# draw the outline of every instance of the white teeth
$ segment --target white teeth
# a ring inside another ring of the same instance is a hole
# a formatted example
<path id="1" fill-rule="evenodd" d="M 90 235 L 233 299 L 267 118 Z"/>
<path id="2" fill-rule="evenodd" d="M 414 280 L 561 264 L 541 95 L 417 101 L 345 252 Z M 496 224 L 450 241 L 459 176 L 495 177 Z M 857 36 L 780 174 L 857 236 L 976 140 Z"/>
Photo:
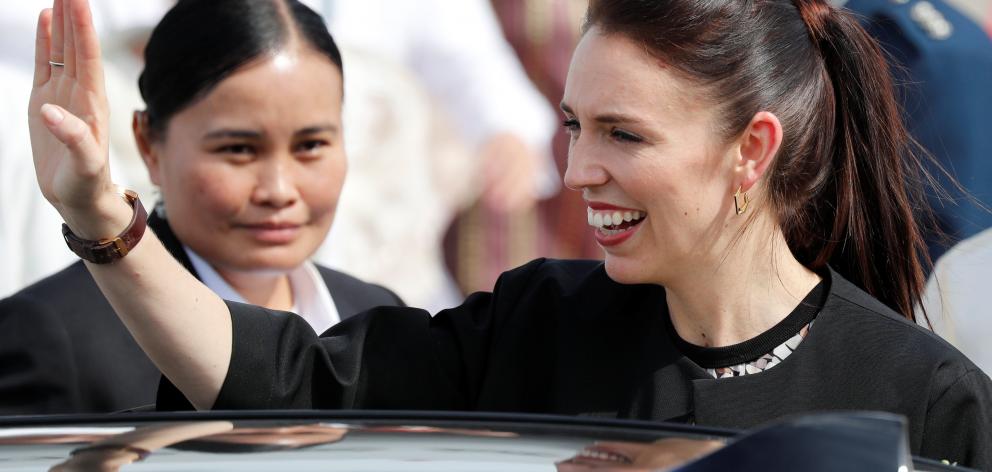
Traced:
<path id="1" fill-rule="evenodd" d="M 619 225 L 625 222 L 636 222 L 647 216 L 642 211 L 613 211 L 599 212 L 589 208 L 587 210 L 587 221 L 589 225 L 598 228 L 603 231 L 607 231 L 606 227 Z"/>

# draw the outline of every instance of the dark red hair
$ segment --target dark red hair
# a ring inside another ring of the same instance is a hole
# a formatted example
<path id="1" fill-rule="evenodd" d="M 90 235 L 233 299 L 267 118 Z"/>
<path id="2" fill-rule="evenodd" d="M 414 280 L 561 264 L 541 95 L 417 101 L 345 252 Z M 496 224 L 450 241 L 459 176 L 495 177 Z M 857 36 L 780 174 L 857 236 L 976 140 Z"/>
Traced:
<path id="1" fill-rule="evenodd" d="M 721 108 L 727 139 L 741 134 L 757 111 L 770 111 L 780 119 L 784 133 L 783 145 L 766 175 L 767 193 L 793 253 L 800 262 L 814 270 L 829 266 L 907 318 L 914 319 L 914 307 L 919 303 L 929 262 L 919 220 L 921 213 L 929 214 L 923 190 L 921 161 L 910 149 L 911 141 L 900 116 L 888 64 L 879 46 L 847 11 L 832 7 L 823 0 L 591 0 L 586 28 L 594 26 L 606 34 L 620 34 L 645 46 L 648 51 L 702 87 Z"/>

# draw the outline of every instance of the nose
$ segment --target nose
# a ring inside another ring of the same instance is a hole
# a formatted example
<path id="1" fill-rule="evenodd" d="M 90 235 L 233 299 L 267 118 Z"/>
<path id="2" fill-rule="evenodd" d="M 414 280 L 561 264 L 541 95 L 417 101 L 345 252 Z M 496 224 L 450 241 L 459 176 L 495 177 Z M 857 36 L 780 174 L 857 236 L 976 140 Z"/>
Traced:
<path id="1" fill-rule="evenodd" d="M 256 205 L 277 208 L 292 206 L 300 197 L 293 170 L 285 159 L 270 159 L 266 164 L 258 168 L 257 184 L 252 194 L 252 202 Z"/>
<path id="2" fill-rule="evenodd" d="M 606 184 L 611 179 L 608 172 L 601 161 L 601 156 L 590 146 L 583 144 L 581 138 L 575 140 L 569 148 L 568 163 L 564 178 L 565 186 L 573 190 L 581 190 Z"/>

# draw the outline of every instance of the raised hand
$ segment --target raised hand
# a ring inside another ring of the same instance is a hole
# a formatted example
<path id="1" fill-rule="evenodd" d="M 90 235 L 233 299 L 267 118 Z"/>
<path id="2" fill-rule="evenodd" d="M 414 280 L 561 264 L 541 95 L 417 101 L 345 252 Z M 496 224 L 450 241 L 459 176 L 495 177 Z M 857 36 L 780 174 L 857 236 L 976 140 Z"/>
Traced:
<path id="1" fill-rule="evenodd" d="M 128 224 L 130 209 L 118 195 L 110 177 L 108 158 L 108 132 L 109 114 L 104 82 L 100 49 L 87 0 L 55 0 L 53 8 L 44 10 L 39 17 L 36 41 L 35 70 L 29 113 L 29 123 L 33 157 L 39 185 L 44 196 L 59 212 L 76 234 L 87 239 L 98 239 L 113 236 Z"/>
<path id="2" fill-rule="evenodd" d="M 32 149 L 38 182 L 44 196 L 60 213 L 72 231 L 82 239 L 96 240 L 113 238 L 128 226 L 134 214 L 133 209 L 119 194 L 110 177 L 108 162 L 108 110 L 99 46 L 87 0 L 55 0 L 53 9 L 42 11 L 38 24 L 35 75 L 29 113 Z M 196 407 L 207 408 L 214 403 L 227 372 L 232 348 L 232 328 L 229 310 L 222 300 L 200 283 L 167 252 L 151 231 L 146 231 L 141 241 L 126 257 L 109 264 L 87 264 L 87 268 L 130 332 L 160 370 L 171 379 Z"/>

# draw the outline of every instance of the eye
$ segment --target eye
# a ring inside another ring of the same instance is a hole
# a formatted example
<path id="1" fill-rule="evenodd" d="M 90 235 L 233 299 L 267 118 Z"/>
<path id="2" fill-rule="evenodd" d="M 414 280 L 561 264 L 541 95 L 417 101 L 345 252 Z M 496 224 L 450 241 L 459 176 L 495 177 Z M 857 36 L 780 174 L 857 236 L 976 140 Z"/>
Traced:
<path id="1" fill-rule="evenodd" d="M 574 136 L 576 133 L 580 131 L 580 126 L 578 120 L 573 118 L 567 118 L 562 121 L 562 125 L 565 130 L 570 134 Z"/>
<path id="2" fill-rule="evenodd" d="M 316 158 L 321 156 L 320 152 L 324 148 L 330 146 L 329 142 L 325 140 L 315 139 L 300 141 L 295 148 L 295 153 L 306 158 Z"/>
<path id="3" fill-rule="evenodd" d="M 632 133 L 628 132 L 615 128 L 611 130 L 610 135 L 613 139 L 620 142 L 629 143 L 637 143 L 644 142 L 642 138 Z"/>
<path id="4" fill-rule="evenodd" d="M 249 154 L 254 153 L 254 149 L 251 145 L 245 144 L 229 144 L 218 147 L 215 152 L 226 154 Z"/>
<path id="5" fill-rule="evenodd" d="M 246 164 L 252 162 L 259 152 L 254 145 L 243 143 L 231 143 L 217 146 L 213 152 L 219 155 L 229 162 L 236 164 Z"/>

